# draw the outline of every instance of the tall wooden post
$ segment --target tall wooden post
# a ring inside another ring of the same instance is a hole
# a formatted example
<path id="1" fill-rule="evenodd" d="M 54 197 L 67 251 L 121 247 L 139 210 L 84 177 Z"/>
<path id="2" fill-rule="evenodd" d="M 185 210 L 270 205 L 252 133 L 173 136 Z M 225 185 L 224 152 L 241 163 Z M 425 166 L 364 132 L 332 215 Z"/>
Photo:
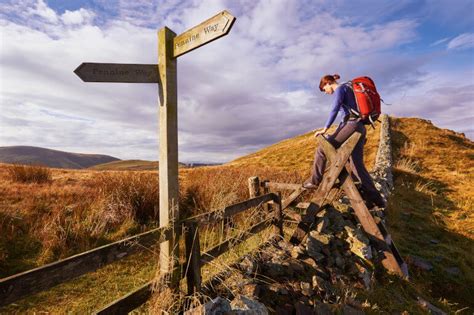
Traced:
<path id="1" fill-rule="evenodd" d="M 249 194 L 250 198 L 254 198 L 260 195 L 260 182 L 258 177 L 257 176 L 253 176 L 253 177 L 248 178 L 248 182 Z"/>
<path id="2" fill-rule="evenodd" d="M 179 249 L 179 228 L 177 223 L 179 219 L 179 213 L 178 198 L 179 192 L 178 175 L 177 106 L 177 60 L 173 56 L 173 45 L 176 34 L 168 28 L 164 27 L 158 33 L 158 51 L 159 57 L 158 68 L 160 79 L 159 130 L 160 148 L 159 169 L 160 215 L 159 213 L 160 227 L 169 226 L 173 231 L 173 236 L 170 240 L 160 244 L 160 270 L 162 275 L 172 271 L 171 282 L 172 287 L 178 287 L 181 273 L 178 267 Z"/>

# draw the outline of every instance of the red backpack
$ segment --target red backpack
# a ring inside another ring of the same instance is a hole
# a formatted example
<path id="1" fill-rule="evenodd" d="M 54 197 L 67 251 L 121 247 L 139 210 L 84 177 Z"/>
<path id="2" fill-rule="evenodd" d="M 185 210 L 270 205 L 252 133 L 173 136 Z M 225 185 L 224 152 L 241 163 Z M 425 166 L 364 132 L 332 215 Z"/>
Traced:
<path id="1" fill-rule="evenodd" d="M 374 125 L 381 113 L 381 100 L 380 96 L 377 91 L 375 84 L 371 78 L 366 76 L 354 78 L 352 81 L 348 81 L 348 86 L 353 90 L 358 110 L 355 114 L 362 118 L 362 121 L 366 124 Z"/>

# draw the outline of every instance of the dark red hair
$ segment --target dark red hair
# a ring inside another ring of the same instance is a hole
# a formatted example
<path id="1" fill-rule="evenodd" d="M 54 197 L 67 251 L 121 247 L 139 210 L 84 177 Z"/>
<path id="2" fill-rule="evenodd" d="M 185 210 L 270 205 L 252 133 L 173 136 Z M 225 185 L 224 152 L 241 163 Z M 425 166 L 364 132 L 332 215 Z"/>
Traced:
<path id="1" fill-rule="evenodd" d="M 336 80 L 340 79 L 340 76 L 337 74 L 333 74 L 335 75 L 326 75 L 321 78 L 319 86 L 320 91 L 324 91 L 323 87 L 327 84 L 330 84 L 337 83 Z"/>

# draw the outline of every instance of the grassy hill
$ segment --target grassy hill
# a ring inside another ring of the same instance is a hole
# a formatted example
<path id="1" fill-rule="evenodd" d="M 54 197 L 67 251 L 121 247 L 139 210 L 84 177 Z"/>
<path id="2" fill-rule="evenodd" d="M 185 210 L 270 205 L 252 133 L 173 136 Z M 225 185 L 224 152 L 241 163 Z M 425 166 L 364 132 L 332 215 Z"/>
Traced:
<path id="1" fill-rule="evenodd" d="M 10 146 L 8 147 L 0 147 L 0 162 L 5 163 L 31 164 L 59 168 L 80 169 L 89 167 L 95 165 L 119 160 L 120 159 L 108 155 L 92 154 L 87 154 L 73 153 L 49 149 L 30 146 Z"/>
<path id="2" fill-rule="evenodd" d="M 388 215 L 388 227 L 404 256 L 408 258 L 415 256 L 420 257 L 433 266 L 432 271 L 422 270 L 411 264 L 412 282 L 423 292 L 428 292 L 447 308 L 451 302 L 454 309 L 471 308 L 460 313 L 471 314 L 474 309 L 474 295 L 472 291 L 474 287 L 474 143 L 463 135 L 450 130 L 438 128 L 426 120 L 414 118 L 392 118 L 392 131 L 395 165 L 394 174 L 395 188 L 389 200 Z"/>
<path id="3" fill-rule="evenodd" d="M 308 171 L 312 164 L 316 147 L 316 141 L 314 137 L 314 131 L 284 140 L 264 148 L 258 151 L 234 160 L 227 164 L 228 166 L 257 167 L 268 167 L 291 171 L 296 171 L 304 173 Z M 375 129 L 367 128 L 367 142 L 365 146 L 364 157 L 367 168 L 371 169 L 375 161 L 378 145 L 380 130 L 380 124 L 377 124 Z M 335 129 L 335 125 L 328 132 L 330 135 Z"/>
<path id="4" fill-rule="evenodd" d="M 133 160 L 121 160 L 119 161 L 115 161 L 107 163 L 96 165 L 88 168 L 94 170 L 101 170 L 134 171 L 138 171 L 157 170 L 159 166 L 159 161 Z M 179 163 L 179 167 L 187 167 L 187 165 L 183 163 Z"/>
<path id="5" fill-rule="evenodd" d="M 431 271 L 420 270 L 410 261 L 410 284 L 392 279 L 379 283 L 375 289 L 360 295 L 380 308 L 368 313 L 390 313 L 394 310 L 417 309 L 413 292 L 422 292 L 425 299 L 450 312 L 465 308 L 460 313 L 471 314 L 474 307 L 472 296 L 474 261 L 474 192 L 474 143 L 462 135 L 448 130 L 438 128 L 425 120 L 414 118 L 391 118 L 395 165 L 394 174 L 395 186 L 387 208 L 388 228 L 405 259 L 416 254 L 434 265 Z M 8 175 L 9 165 L 0 165 L 0 277 L 25 270 L 149 229 L 157 224 L 155 214 L 158 197 L 158 179 L 155 171 L 97 172 L 93 170 L 52 170 L 52 180 L 49 184 L 15 183 Z M 213 209 L 248 198 L 247 177 L 257 175 L 261 178 L 296 183 L 308 176 L 316 144 L 311 132 L 275 144 L 224 165 L 208 167 L 180 168 L 180 209 L 194 213 Z M 83 313 L 103 305 L 154 276 L 156 266 L 149 261 L 157 261 L 156 253 L 149 253 L 107 267 L 68 283 L 17 302 L 13 305 L 0 309 L 0 313 L 50 312 L 61 313 L 68 311 Z M 379 133 L 369 128 L 364 161 L 370 170 L 374 163 Z M 103 292 L 111 292 L 110 297 L 104 297 Z"/>

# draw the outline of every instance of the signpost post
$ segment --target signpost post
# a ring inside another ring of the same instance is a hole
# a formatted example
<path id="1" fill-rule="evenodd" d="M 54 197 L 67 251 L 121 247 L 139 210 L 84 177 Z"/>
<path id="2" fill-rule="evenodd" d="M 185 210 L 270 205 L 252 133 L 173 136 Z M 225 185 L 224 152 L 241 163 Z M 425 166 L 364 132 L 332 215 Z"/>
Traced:
<path id="1" fill-rule="evenodd" d="M 157 83 L 160 92 L 159 121 L 160 153 L 159 157 L 160 221 L 160 226 L 168 226 L 175 231 L 171 240 L 161 243 L 160 248 L 160 270 L 162 275 L 171 273 L 171 286 L 177 289 L 181 275 L 177 267 L 179 254 L 179 234 L 178 227 L 179 215 L 178 150 L 177 135 L 178 131 L 177 116 L 177 57 L 181 56 L 208 43 L 228 34 L 236 18 L 225 10 L 207 20 L 177 36 L 173 31 L 166 27 L 159 30 L 158 35 L 158 65 L 98 63 L 82 63 L 74 72 L 85 82 L 113 82 L 136 83 Z"/>

